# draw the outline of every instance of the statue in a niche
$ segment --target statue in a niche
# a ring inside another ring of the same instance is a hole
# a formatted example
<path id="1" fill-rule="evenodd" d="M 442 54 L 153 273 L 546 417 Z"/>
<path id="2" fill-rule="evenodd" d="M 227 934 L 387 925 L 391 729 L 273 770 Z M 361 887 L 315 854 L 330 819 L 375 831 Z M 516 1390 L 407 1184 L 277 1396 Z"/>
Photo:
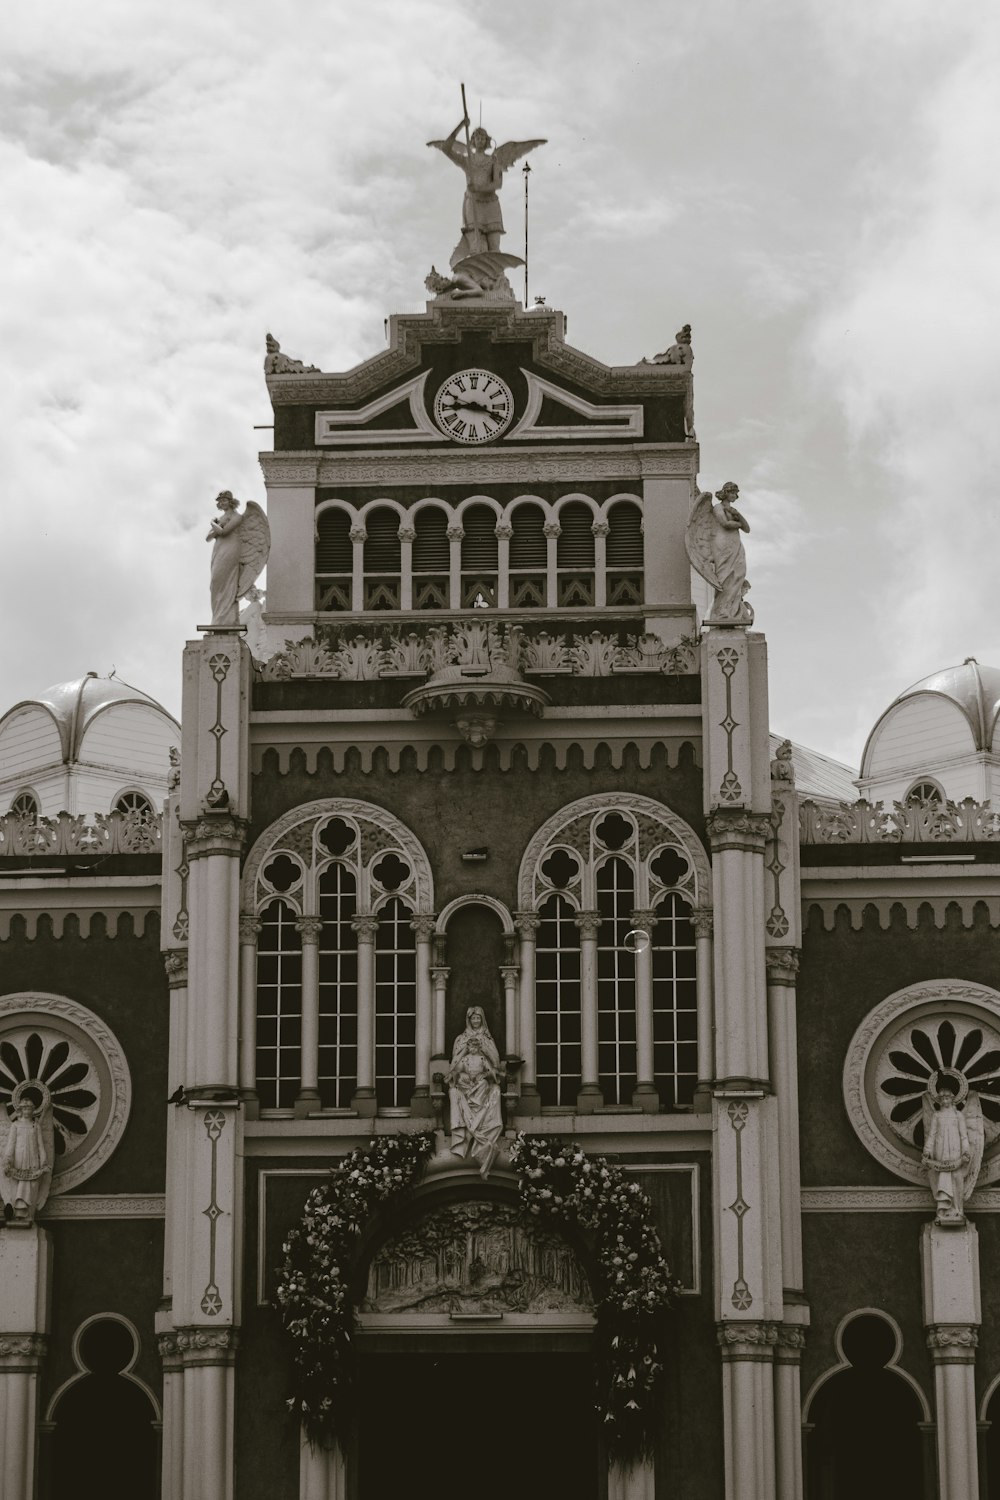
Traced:
<path id="1" fill-rule="evenodd" d="M 467 1008 L 465 1028 L 456 1039 L 446 1079 L 449 1091 L 451 1111 L 451 1153 L 462 1158 L 473 1156 L 480 1164 L 480 1175 L 485 1179 L 495 1163 L 503 1130 L 501 1110 L 501 1075 L 498 1049 L 490 1033 L 482 1006 L 474 1005 Z"/>
<path id="2" fill-rule="evenodd" d="M 48 1197 L 54 1159 L 54 1138 L 51 1106 L 47 1100 L 38 1106 L 25 1094 L 15 1100 L 13 1120 L 8 1117 L 6 1107 L 0 1105 L 0 1198 L 11 1209 L 14 1223 L 31 1223 Z"/>
<path id="3" fill-rule="evenodd" d="M 708 617 L 709 622 L 748 625 L 753 622 L 753 610 L 744 598 L 750 587 L 746 579 L 746 559 L 740 532 L 749 533 L 749 524 L 734 504 L 740 492 L 736 483 L 727 481 L 716 495 L 717 505 L 713 506 L 711 493 L 706 492 L 699 495 L 689 519 L 685 536 L 685 544 L 692 566 L 715 590 L 715 599 Z"/>
<path id="4" fill-rule="evenodd" d="M 216 505 L 223 514 L 212 522 L 205 540 L 214 542 L 211 565 L 212 625 L 237 625 L 239 621 L 238 601 L 248 595 L 267 562 L 270 544 L 270 532 L 265 512 L 253 501 L 248 502 L 244 514 L 239 511 L 239 504 L 230 491 L 224 490 L 217 496 Z"/>
<path id="5" fill-rule="evenodd" d="M 968 1081 L 962 1074 L 940 1070 L 923 1096 L 924 1141 L 922 1159 L 936 1203 L 936 1222 L 943 1226 L 961 1225 L 965 1220 L 964 1207 L 975 1186 L 982 1162 L 985 1140 L 982 1110 L 978 1093 L 970 1090 Z"/>

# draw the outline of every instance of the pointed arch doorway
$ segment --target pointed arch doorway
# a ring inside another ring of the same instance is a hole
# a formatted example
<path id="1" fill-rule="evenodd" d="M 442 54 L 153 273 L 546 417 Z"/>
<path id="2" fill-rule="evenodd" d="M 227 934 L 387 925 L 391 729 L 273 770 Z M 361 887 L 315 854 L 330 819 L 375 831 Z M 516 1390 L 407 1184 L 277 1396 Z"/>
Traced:
<path id="1" fill-rule="evenodd" d="M 524 1500 L 548 1500 L 556 1494 L 572 1494 L 577 1500 L 602 1500 L 606 1493 L 598 1421 L 594 1408 L 593 1299 L 587 1271 L 577 1246 L 532 1222 L 523 1222 L 516 1205 L 502 1189 L 479 1185 L 471 1197 L 467 1172 L 439 1181 L 372 1253 L 357 1317 L 359 1368 L 357 1437 L 348 1463 L 350 1500 L 380 1500 L 398 1494 L 434 1496 L 434 1500 L 507 1500 L 512 1491 Z"/>

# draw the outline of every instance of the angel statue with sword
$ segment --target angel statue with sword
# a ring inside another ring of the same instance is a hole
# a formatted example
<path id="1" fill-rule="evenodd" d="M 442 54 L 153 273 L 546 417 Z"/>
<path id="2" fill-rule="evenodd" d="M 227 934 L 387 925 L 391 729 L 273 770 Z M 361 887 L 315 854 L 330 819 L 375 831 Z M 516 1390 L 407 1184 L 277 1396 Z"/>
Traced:
<path id="1" fill-rule="evenodd" d="M 469 118 L 467 113 L 446 139 L 428 142 L 464 171 L 466 179 L 466 190 L 463 203 L 462 236 L 450 259 L 453 269 L 470 257 L 499 252 L 500 240 L 505 231 L 498 197 L 503 181 L 503 173 L 511 168 L 514 162 L 545 142 L 542 138 L 523 141 L 510 141 L 491 150 L 492 139 L 481 125 L 468 135 Z M 467 133 L 464 145 L 456 139 L 463 127 Z M 514 264 L 522 263 L 514 257 Z"/>

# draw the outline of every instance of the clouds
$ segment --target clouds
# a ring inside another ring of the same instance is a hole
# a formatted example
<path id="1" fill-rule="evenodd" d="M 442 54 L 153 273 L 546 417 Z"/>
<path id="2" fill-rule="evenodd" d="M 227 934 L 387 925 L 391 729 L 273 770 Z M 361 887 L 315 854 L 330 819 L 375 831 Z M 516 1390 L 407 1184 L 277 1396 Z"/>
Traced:
<path id="1" fill-rule="evenodd" d="M 693 8 L 636 0 L 622 13 L 588 0 L 546 7 L 514 0 L 503 21 L 434 0 L 217 4 L 58 0 L 3 15 L 0 162 L 6 189 L 0 248 L 7 275 L 0 384 L 4 421 L 5 556 L 17 558 L 0 603 L 6 639 L 29 638 L 6 668 L 6 701 L 109 663 L 178 710 L 180 646 L 207 610 L 207 524 L 217 489 L 262 497 L 256 453 L 271 417 L 260 370 L 266 328 L 296 357 L 343 369 L 381 349 L 385 314 L 421 306 L 428 265 L 444 261 L 457 237 L 461 178 L 422 143 L 455 125 L 460 77 L 495 137 L 549 136 L 532 161 L 532 287 L 568 313 L 573 341 L 611 364 L 665 347 L 683 321 L 693 323 L 703 483 L 740 480 L 753 528 L 747 549 L 758 622 L 770 635 L 775 725 L 833 754 L 857 755 L 866 727 L 906 681 L 973 650 L 1000 663 L 1000 640 L 983 638 L 997 528 L 982 497 L 995 463 L 996 353 L 996 21 L 918 3 L 841 4 L 714 0 Z M 520 185 L 512 180 L 505 208 L 512 242 L 520 237 Z"/>

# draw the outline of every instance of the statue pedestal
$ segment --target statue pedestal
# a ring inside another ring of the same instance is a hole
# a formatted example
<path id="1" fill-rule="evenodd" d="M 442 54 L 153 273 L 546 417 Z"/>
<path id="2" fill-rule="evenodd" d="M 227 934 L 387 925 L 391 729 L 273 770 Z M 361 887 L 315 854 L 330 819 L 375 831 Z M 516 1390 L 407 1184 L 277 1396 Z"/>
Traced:
<path id="1" fill-rule="evenodd" d="M 921 1240 L 924 1314 L 928 1345 L 934 1365 L 937 1419 L 939 1500 L 965 1500 L 979 1493 L 975 1383 L 975 1355 L 978 1325 L 981 1321 L 978 1243 L 977 1231 L 969 1222 L 951 1226 L 925 1224 Z"/>
<path id="2" fill-rule="evenodd" d="M 52 1247 L 49 1235 L 35 1223 L 0 1228 L 0 1433 L 5 1437 L 0 1449 L 0 1495 L 30 1496 L 34 1493 L 37 1440 L 37 1405 L 39 1376 L 49 1327 Z"/>

